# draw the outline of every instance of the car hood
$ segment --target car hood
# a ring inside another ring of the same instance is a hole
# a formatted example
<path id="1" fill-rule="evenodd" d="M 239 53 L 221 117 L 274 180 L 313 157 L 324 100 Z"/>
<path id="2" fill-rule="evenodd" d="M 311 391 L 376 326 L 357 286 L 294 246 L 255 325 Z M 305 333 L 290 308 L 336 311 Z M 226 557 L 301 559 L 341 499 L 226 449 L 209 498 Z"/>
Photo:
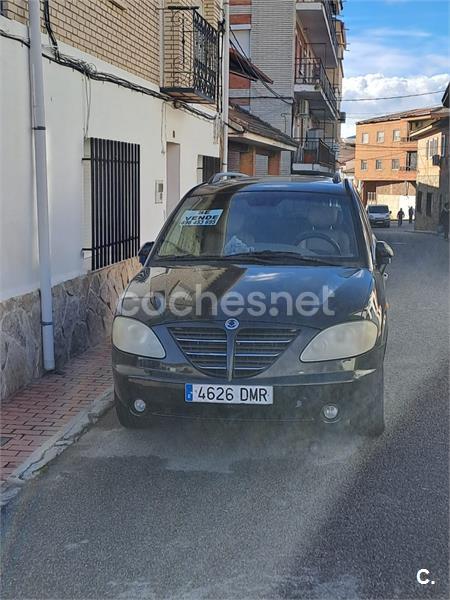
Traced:
<path id="1" fill-rule="evenodd" d="M 244 322 L 261 321 L 310 326 L 321 328 L 359 314 L 365 310 L 374 287 L 374 276 L 368 269 L 333 266 L 315 266 L 226 263 L 212 264 L 171 264 L 145 267 L 133 278 L 121 300 L 118 312 L 153 325 L 181 321 L 199 321 L 224 320 L 235 316 Z M 252 294 L 258 293 L 259 298 L 267 308 L 263 314 L 248 312 L 254 306 L 251 302 Z M 217 315 L 214 314 L 212 298 L 217 298 Z M 289 301 L 294 309 L 288 309 Z M 280 294 L 273 299 L 272 294 Z M 297 301 L 301 309 L 296 308 Z M 236 314 L 240 308 L 242 313 Z"/>

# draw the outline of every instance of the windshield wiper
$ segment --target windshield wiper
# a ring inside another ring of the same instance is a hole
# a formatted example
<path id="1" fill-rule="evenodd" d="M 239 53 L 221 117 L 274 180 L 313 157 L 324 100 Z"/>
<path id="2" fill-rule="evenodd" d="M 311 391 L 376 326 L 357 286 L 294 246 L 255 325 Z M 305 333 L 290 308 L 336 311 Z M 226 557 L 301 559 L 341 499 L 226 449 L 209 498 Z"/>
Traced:
<path id="1" fill-rule="evenodd" d="M 207 260 L 226 260 L 227 257 L 212 255 L 195 255 L 191 253 L 184 253 L 186 254 L 172 255 L 160 255 L 154 256 L 155 260 L 194 260 L 198 261 Z"/>
<path id="2" fill-rule="evenodd" d="M 269 261 L 276 260 L 292 260 L 305 263 L 330 266 L 334 266 L 339 264 L 331 260 L 327 260 L 315 257 L 306 256 L 296 252 L 282 251 L 277 251 L 265 250 L 265 251 L 242 253 L 230 255 L 226 258 L 233 259 L 255 259 L 263 262 L 269 260 Z"/>
<path id="3" fill-rule="evenodd" d="M 175 255 L 156 255 L 153 260 L 162 261 L 166 260 L 171 261 L 188 261 L 192 260 L 199 261 L 224 261 L 231 262 L 239 260 L 243 260 L 255 262 L 263 264 L 267 264 L 267 262 L 279 262 L 285 260 L 296 262 L 328 266 L 340 265 L 332 260 L 327 260 L 316 257 L 302 255 L 296 252 L 263 250 L 258 252 L 246 252 L 227 255 L 196 255 L 189 253 Z"/>

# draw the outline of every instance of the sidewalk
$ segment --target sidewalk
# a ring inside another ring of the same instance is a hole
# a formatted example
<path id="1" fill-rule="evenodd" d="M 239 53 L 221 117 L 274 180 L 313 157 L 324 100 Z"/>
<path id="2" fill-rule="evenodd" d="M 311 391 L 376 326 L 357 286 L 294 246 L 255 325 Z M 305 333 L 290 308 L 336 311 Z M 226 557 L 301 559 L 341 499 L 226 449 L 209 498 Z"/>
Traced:
<path id="1" fill-rule="evenodd" d="M 112 389 L 111 356 L 109 341 L 85 352 L 66 364 L 62 374 L 48 374 L 25 387 L 3 403 L 1 413 L 0 455 L 1 459 L 1 482 L 3 482 L 35 452 L 65 427 L 94 401 Z"/>

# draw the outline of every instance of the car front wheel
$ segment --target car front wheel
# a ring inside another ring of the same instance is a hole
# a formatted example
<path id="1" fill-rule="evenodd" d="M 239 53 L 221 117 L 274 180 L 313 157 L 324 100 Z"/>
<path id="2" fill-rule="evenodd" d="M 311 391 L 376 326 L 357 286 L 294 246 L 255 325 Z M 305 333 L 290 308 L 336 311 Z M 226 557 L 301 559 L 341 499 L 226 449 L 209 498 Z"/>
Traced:
<path id="1" fill-rule="evenodd" d="M 359 434 L 366 437 L 375 438 L 381 436 L 385 429 L 384 408 L 384 379 L 382 373 L 380 377 L 381 380 L 379 386 L 368 403 L 363 410 L 352 419 L 353 429 Z"/>

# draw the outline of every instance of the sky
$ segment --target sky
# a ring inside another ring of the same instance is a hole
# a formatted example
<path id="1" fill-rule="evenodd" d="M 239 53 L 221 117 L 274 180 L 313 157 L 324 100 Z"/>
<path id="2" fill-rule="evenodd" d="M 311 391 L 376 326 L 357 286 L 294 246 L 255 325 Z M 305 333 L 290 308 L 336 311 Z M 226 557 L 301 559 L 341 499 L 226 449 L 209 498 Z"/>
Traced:
<path id="1" fill-rule="evenodd" d="M 450 29 L 450 0 L 344 0 L 343 18 L 347 31 L 348 50 L 345 54 L 342 110 L 347 113 L 347 122 L 342 129 L 343 138 L 354 134 L 356 121 L 379 115 L 415 108 L 440 105 L 443 93 L 399 100 L 365 101 L 360 102 L 344 101 L 354 98 L 372 98 L 423 93 L 445 89 L 450 79 L 450 47 L 449 43 Z"/>

